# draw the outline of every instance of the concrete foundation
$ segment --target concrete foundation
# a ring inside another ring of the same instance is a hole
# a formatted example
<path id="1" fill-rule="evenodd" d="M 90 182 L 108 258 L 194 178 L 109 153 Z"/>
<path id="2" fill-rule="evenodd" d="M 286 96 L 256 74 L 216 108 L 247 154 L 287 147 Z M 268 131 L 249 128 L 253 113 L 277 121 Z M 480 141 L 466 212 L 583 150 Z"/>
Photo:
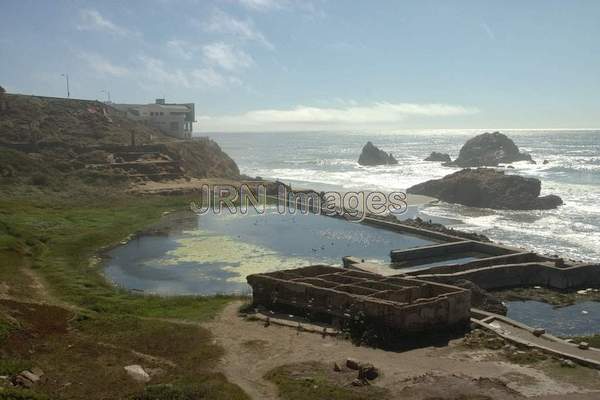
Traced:
<path id="1" fill-rule="evenodd" d="M 401 277 L 387 277 L 370 273 L 319 265 L 271 273 L 250 275 L 246 278 L 253 290 L 253 300 L 255 304 L 271 308 L 279 306 L 290 306 L 311 313 L 327 315 L 333 319 L 348 319 L 359 313 L 372 320 L 403 333 L 416 333 L 466 324 L 470 317 L 470 291 L 449 285 L 426 282 L 418 279 L 408 279 Z"/>

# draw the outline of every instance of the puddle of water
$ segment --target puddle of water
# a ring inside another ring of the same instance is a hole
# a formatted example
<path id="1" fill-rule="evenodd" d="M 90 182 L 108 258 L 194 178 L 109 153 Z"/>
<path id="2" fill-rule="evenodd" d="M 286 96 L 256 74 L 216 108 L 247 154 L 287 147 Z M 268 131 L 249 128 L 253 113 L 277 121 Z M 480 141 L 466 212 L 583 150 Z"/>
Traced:
<path id="1" fill-rule="evenodd" d="M 548 332 L 556 336 L 586 336 L 600 333 L 600 302 L 590 301 L 578 303 L 567 307 L 555 308 L 551 305 L 542 302 L 534 301 L 512 301 L 506 303 L 508 310 L 508 317 L 533 327 L 543 327 Z"/>
<path id="2" fill-rule="evenodd" d="M 197 227 L 166 236 L 147 236 L 138 238 L 111 251 L 105 270 L 107 278 L 123 288 L 166 295 L 196 294 L 205 295 L 232 293 L 249 293 L 250 289 L 245 279 L 248 274 L 293 268 L 318 263 L 341 265 L 341 257 L 351 255 L 373 261 L 388 262 L 390 250 L 429 245 L 436 242 L 415 236 L 402 234 L 333 218 L 315 215 L 280 215 L 273 208 L 262 214 L 234 215 L 230 214 L 218 215 L 209 214 L 198 217 Z"/>

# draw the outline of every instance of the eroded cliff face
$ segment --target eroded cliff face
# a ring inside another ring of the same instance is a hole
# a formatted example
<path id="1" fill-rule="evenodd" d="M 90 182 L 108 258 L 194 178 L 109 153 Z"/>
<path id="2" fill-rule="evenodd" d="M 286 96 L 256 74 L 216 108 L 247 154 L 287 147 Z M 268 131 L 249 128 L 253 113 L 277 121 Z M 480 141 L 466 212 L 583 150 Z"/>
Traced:
<path id="1" fill-rule="evenodd" d="M 40 186 L 52 186 L 57 189 L 68 180 L 72 179 L 88 185 L 115 185 L 147 180 L 160 181 L 188 178 L 221 178 L 238 179 L 240 175 L 237 165 L 214 141 L 204 138 L 183 141 L 174 139 L 147 125 L 130 120 L 117 110 L 100 102 L 92 101 L 3 94 L 3 105 L 0 114 L 0 183 L 14 184 L 19 183 Z"/>
<path id="2" fill-rule="evenodd" d="M 475 207 L 498 209 L 528 210 L 533 209 L 551 209 L 557 207 L 563 203 L 559 196 L 552 195 L 540 197 L 541 183 L 538 179 L 504 174 L 504 172 L 486 168 L 465 169 L 439 179 L 428 181 L 414 186 L 408 189 L 408 193 L 419 194 L 434 197 L 449 203 L 455 203 Z"/>
<path id="3" fill-rule="evenodd" d="M 207 138 L 198 138 L 193 140 L 165 143 L 167 153 L 171 155 L 175 158 L 181 160 L 181 165 L 187 175 L 198 178 L 210 178 L 215 177 L 236 179 L 240 177 L 240 172 L 238 167 L 234 160 L 222 150 L 218 144 L 212 140 Z"/>

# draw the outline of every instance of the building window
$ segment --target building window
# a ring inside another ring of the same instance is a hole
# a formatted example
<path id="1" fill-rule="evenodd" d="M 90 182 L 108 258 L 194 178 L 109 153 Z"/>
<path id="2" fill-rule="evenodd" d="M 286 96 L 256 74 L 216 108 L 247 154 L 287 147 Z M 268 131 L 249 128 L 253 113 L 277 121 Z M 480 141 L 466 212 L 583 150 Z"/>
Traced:
<path id="1" fill-rule="evenodd" d="M 171 131 L 178 131 L 179 129 L 179 123 L 177 122 L 172 122 L 171 121 L 170 126 Z"/>
<path id="2" fill-rule="evenodd" d="M 161 117 L 164 113 L 162 112 L 160 112 Z"/>

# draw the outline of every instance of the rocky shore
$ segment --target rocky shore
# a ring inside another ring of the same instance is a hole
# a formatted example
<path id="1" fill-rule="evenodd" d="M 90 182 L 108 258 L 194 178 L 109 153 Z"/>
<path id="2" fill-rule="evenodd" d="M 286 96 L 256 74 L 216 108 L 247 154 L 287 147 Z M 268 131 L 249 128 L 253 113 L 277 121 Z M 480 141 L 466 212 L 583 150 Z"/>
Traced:
<path id="1" fill-rule="evenodd" d="M 484 208 L 522 210 L 545 209 L 553 209 L 563 204 L 562 199 L 556 195 L 540 196 L 541 182 L 534 178 L 526 178 L 515 175 L 507 175 L 502 171 L 484 168 L 465 169 L 438 179 L 432 180 L 410 187 L 406 192 L 414 194 L 427 195 L 449 203 L 461 204 L 467 206 Z"/>

